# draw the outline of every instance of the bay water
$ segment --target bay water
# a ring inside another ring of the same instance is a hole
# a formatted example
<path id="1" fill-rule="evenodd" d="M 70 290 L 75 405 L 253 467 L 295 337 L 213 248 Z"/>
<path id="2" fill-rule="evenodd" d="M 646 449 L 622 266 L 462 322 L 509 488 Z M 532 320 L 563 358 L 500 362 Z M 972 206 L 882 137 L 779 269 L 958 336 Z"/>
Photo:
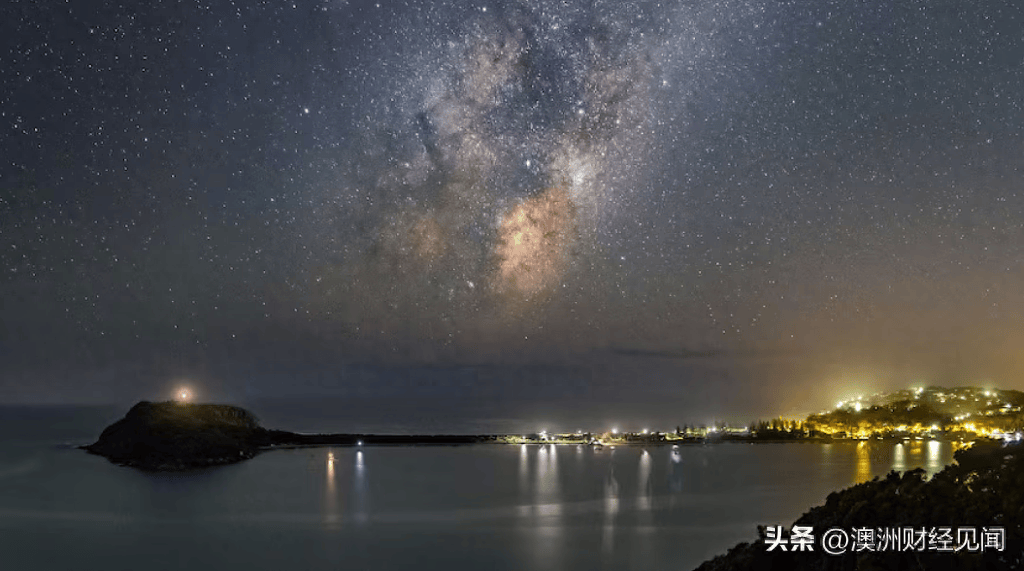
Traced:
<path id="1" fill-rule="evenodd" d="M 586 446 L 512 445 L 314 448 L 269 451 L 243 463 L 184 473 L 149 473 L 117 466 L 73 447 L 94 441 L 101 429 L 125 412 L 111 407 L 1 407 L 0 412 L 0 569 L 152 570 L 207 569 L 285 570 L 300 569 L 370 569 L 645 570 L 690 569 L 741 541 L 755 539 L 757 524 L 787 526 L 809 508 L 823 503 L 828 493 L 889 472 L 922 467 L 933 474 L 952 460 L 953 445 L 941 441 L 686 445 L 592 449 Z"/>

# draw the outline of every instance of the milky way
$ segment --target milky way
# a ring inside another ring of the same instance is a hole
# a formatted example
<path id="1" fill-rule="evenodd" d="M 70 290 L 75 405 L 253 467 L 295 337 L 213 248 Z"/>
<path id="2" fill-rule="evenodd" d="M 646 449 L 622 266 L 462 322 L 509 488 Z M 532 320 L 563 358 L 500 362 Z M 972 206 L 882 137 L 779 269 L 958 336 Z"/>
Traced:
<path id="1" fill-rule="evenodd" d="M 498 259 L 497 274 L 495 278 L 497 290 L 527 300 L 557 289 L 562 283 L 562 277 L 569 264 L 570 249 L 575 243 L 576 208 L 568 193 L 559 188 L 552 188 L 535 197 L 525 200 L 504 218 L 499 229 L 499 242 L 495 253 Z"/>
<path id="2" fill-rule="evenodd" d="M 643 15 L 632 7 L 582 10 L 577 7 L 518 4 L 489 11 L 479 10 L 458 24 L 447 42 L 409 28 L 394 29 L 395 36 L 412 40 L 416 52 L 382 88 L 379 99 L 388 102 L 369 118 L 368 132 L 387 124 L 385 141 L 369 137 L 366 144 L 388 146 L 390 153 L 369 157 L 362 148 L 340 160 L 350 164 L 365 163 L 372 177 L 350 177 L 345 188 L 324 188 L 325 194 L 363 192 L 371 202 L 384 195 L 394 199 L 369 214 L 369 246 L 346 253 L 345 262 L 326 269 L 314 297 L 328 311 L 338 312 L 356 328 L 376 320 L 392 321 L 413 315 L 430 324 L 429 335 L 454 338 L 464 331 L 521 334 L 519 319 L 544 311 L 547 320 L 566 325 L 565 309 L 579 303 L 579 281 L 608 280 L 598 269 L 611 232 L 629 219 L 623 209 L 625 194 L 651 192 L 640 170 L 655 149 L 652 89 L 661 79 L 652 60 L 657 45 L 665 46 L 666 37 L 649 40 L 628 22 Z M 330 230 L 352 223 L 351 212 L 321 221 Z M 364 286 L 352 288 L 354 272 Z M 403 327 L 403 333 L 417 334 L 415 327 Z"/>
<path id="3" fill-rule="evenodd" d="M 1024 143 L 1024 9 L 1012 3 L 771 2 L 522 2 L 467 3 L 338 1 L 248 6 L 215 3 L 139 7 L 114 3 L 3 7 L 0 243 L 4 388 L 22 395 L 25 378 L 70 379 L 68 371 L 91 370 L 99 393 L 114 391 L 122 374 L 161 379 L 175 371 L 210 371 L 208 378 L 229 379 L 254 362 L 327 371 L 357 363 L 444 366 L 544 363 L 586 368 L 603 359 L 646 357 L 651 386 L 679 387 L 706 373 L 678 373 L 699 355 L 720 355 L 702 364 L 751 386 L 817 386 L 822 378 L 897 385 L 908 378 L 949 382 L 1020 378 L 1024 225 Z M 63 390 L 89 395 L 88 385 L 61 380 Z"/>

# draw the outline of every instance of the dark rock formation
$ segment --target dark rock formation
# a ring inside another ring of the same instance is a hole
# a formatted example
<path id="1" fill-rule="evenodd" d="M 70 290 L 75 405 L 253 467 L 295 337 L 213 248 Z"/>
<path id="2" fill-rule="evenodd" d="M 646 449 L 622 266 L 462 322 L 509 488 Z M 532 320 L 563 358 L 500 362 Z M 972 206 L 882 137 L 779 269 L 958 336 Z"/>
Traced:
<path id="1" fill-rule="evenodd" d="M 742 543 L 698 567 L 697 571 L 777 570 L 813 570 L 820 571 L 925 569 L 930 570 L 1007 570 L 1024 568 L 1024 446 L 985 442 L 955 453 L 955 462 L 927 481 L 921 468 L 900 474 L 894 471 L 885 478 L 862 483 L 829 495 L 824 506 L 813 507 L 792 525 L 813 527 L 814 551 L 782 552 L 778 549 L 768 552 L 764 527 L 759 529 L 760 538 L 751 543 Z M 823 533 L 834 527 L 849 531 L 854 528 L 915 528 L 972 527 L 978 530 L 995 526 L 1005 528 L 1005 546 L 1003 550 L 940 552 L 934 549 L 912 550 L 848 551 L 840 556 L 823 553 L 820 539 Z"/>
<path id="2" fill-rule="evenodd" d="M 235 462 L 253 457 L 268 438 L 268 431 L 260 427 L 256 418 L 246 410 L 235 406 L 170 402 L 154 403 L 143 400 L 131 408 L 125 417 L 106 428 L 94 444 L 84 447 L 89 452 L 103 456 L 116 463 L 148 470 L 180 470 Z"/>
<path id="3" fill-rule="evenodd" d="M 96 443 L 83 447 L 88 452 L 103 456 L 115 463 L 145 470 L 164 471 L 193 469 L 207 466 L 232 463 L 251 458 L 262 450 L 278 447 L 300 446 L 413 445 L 456 445 L 495 441 L 496 436 L 450 435 L 372 435 L 350 434 L 302 434 L 262 428 L 254 415 L 242 408 L 225 405 L 141 401 L 130 409 L 125 417 L 105 429 Z"/>

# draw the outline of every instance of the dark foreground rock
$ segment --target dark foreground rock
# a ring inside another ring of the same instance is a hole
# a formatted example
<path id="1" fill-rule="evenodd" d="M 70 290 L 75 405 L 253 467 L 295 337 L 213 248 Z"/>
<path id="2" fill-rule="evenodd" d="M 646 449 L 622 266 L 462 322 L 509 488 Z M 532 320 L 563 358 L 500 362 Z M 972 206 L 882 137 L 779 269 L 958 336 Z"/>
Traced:
<path id="1" fill-rule="evenodd" d="M 760 538 L 751 543 L 742 543 L 698 567 L 697 571 L 772 570 L 858 571 L 879 570 L 1024 570 L 1024 446 L 985 442 L 955 453 L 955 462 L 927 481 L 922 469 L 902 473 L 892 472 L 883 479 L 877 478 L 829 495 L 824 505 L 812 508 L 792 525 L 813 527 L 814 551 L 767 551 L 764 528 L 759 529 Z M 983 528 L 1001 527 L 1006 530 L 1004 550 L 945 552 L 889 549 L 853 552 L 849 548 L 843 555 L 829 555 L 822 550 L 821 535 L 833 527 L 848 530 L 855 528 L 915 528 L 940 529 L 946 527 L 975 528 L 980 533 Z"/>
<path id="2" fill-rule="evenodd" d="M 279 430 L 271 430 L 261 427 L 253 414 L 239 407 L 224 405 L 142 401 L 131 408 L 125 417 L 106 428 L 95 443 L 84 447 L 88 452 L 103 456 L 115 463 L 145 470 L 163 471 L 184 470 L 237 462 L 251 458 L 262 450 L 292 446 L 418 445 L 453 445 L 495 441 L 495 436 L 453 435 L 372 435 L 350 434 L 300 434 Z"/>

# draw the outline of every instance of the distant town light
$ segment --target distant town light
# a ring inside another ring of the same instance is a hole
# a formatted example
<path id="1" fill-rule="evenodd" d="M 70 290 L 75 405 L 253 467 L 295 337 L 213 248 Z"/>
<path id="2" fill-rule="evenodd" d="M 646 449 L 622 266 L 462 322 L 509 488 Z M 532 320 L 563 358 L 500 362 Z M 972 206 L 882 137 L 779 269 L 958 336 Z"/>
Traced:
<path id="1" fill-rule="evenodd" d="M 356 445 L 361 447 L 363 445 L 363 441 L 362 440 L 358 440 Z"/>
<path id="2" fill-rule="evenodd" d="M 614 434 L 618 434 L 618 429 L 613 427 L 611 431 L 613 435 Z"/>

